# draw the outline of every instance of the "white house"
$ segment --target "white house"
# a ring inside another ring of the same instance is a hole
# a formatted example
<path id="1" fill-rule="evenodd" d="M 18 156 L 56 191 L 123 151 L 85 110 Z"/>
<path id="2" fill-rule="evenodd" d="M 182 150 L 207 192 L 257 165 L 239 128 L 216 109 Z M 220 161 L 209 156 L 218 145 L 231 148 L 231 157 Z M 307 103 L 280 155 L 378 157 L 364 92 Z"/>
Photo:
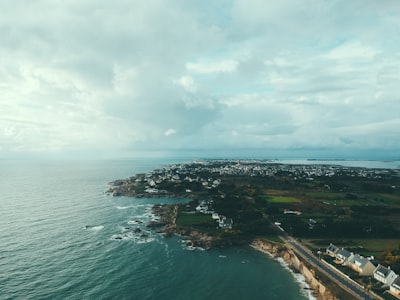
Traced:
<path id="1" fill-rule="evenodd" d="M 212 219 L 217 220 L 221 219 L 220 218 L 218 214 L 219 213 L 212 213 Z"/>
<path id="2" fill-rule="evenodd" d="M 400 277 L 397 277 L 392 283 L 390 286 L 390 291 L 397 296 L 400 296 Z"/>
<path id="3" fill-rule="evenodd" d="M 219 225 L 220 228 L 225 229 L 232 229 L 233 221 L 231 218 L 227 218 L 224 216 L 220 216 Z"/>
<path id="4" fill-rule="evenodd" d="M 379 264 L 373 272 L 373 278 L 387 286 L 390 286 L 396 278 L 398 275 L 392 270 L 391 270 L 389 266 L 388 268 Z"/>
<path id="5" fill-rule="evenodd" d="M 371 276 L 376 268 L 368 259 L 358 254 L 356 254 L 351 257 L 348 262 L 348 266 L 358 273 L 363 276 Z"/>
<path id="6" fill-rule="evenodd" d="M 335 257 L 337 252 L 338 252 L 339 248 L 332 244 L 332 243 L 327 247 L 326 252 L 327 254 L 332 257 Z"/>
<path id="7" fill-rule="evenodd" d="M 336 253 L 336 257 L 337 263 L 342 264 L 347 266 L 350 260 L 353 258 L 354 254 L 342 248 L 343 249 L 339 249 Z"/>

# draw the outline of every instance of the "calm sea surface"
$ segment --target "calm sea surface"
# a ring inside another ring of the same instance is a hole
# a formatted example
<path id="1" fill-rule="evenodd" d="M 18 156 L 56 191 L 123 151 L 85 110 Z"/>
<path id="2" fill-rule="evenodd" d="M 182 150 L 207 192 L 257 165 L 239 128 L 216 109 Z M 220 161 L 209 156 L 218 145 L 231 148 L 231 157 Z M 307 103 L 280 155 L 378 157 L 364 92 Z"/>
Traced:
<path id="1" fill-rule="evenodd" d="M 145 224 L 154 218 L 150 211 L 153 203 L 172 203 L 186 201 L 177 199 L 139 199 L 105 196 L 108 181 L 127 177 L 178 161 L 132 160 L 128 161 L 72 161 L 64 162 L 0 161 L 0 299 L 217 299 L 308 299 L 307 292 L 290 272 L 275 261 L 249 247 L 242 247 L 223 250 L 199 251 L 188 251 L 178 237 L 167 239 L 147 229 Z"/>

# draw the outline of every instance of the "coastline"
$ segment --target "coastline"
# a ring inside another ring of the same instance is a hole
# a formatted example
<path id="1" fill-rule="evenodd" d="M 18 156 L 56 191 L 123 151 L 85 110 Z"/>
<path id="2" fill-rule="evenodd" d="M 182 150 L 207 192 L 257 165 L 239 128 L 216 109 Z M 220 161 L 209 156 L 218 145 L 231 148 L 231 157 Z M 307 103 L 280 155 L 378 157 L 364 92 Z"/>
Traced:
<path id="1" fill-rule="evenodd" d="M 298 282 L 301 288 L 308 292 L 306 294 L 310 299 L 323 300 L 340 300 L 332 294 L 322 283 L 315 278 L 314 273 L 302 264 L 301 260 L 291 251 L 287 249 L 284 245 L 280 245 L 272 242 L 263 241 L 259 239 L 253 241 L 250 245 L 254 249 L 263 253 L 278 261 L 281 265 L 281 266 L 290 270 L 293 276 Z M 295 276 L 300 273 L 301 279 Z"/>
<path id="2" fill-rule="evenodd" d="M 298 283 L 301 290 L 308 299 L 317 300 L 339 300 L 326 287 L 326 286 L 316 279 L 313 271 L 308 269 L 294 253 L 283 245 L 259 239 L 250 242 L 250 246 L 254 249 L 263 253 L 275 259 L 284 268 L 288 269 Z M 155 228 L 159 228 L 159 232 L 163 234 L 166 238 L 176 234 L 184 239 L 188 247 L 193 248 L 197 247 L 206 250 L 218 247 L 230 246 L 233 245 L 233 241 L 216 238 L 205 233 L 191 228 L 181 228 L 175 224 L 178 210 L 178 205 L 154 205 L 152 209 L 154 215 L 158 217 L 159 221 L 154 221 L 147 227 Z M 239 244 L 246 245 L 245 240 Z"/>
<path id="3" fill-rule="evenodd" d="M 281 266 L 289 271 L 297 282 L 301 290 L 308 299 L 313 300 L 338 300 L 324 285 L 315 278 L 313 272 L 307 269 L 293 252 L 289 250 L 283 245 L 257 239 L 250 242 L 250 247 L 267 255 L 276 260 Z M 218 239 L 203 232 L 190 228 L 181 228 L 175 224 L 178 210 L 178 205 L 163 205 L 155 204 L 152 209 L 153 214 L 158 217 L 158 221 L 153 221 L 147 226 L 153 228 L 159 228 L 158 232 L 162 233 L 166 238 L 175 235 L 180 236 L 190 249 L 197 248 L 208 250 L 213 248 L 229 246 L 236 244 L 231 240 Z M 246 245 L 245 240 L 239 244 Z"/>
<path id="4" fill-rule="evenodd" d="M 147 225 L 166 237 L 176 235 L 182 237 L 189 248 L 197 248 L 208 249 L 238 245 L 242 246 L 251 244 L 255 248 L 274 257 L 284 267 L 293 271 L 294 278 L 300 273 L 309 284 L 304 290 L 313 292 L 313 299 L 350 299 L 345 287 L 334 280 L 314 263 L 310 263 L 302 251 L 287 244 L 276 244 L 261 237 L 276 233 L 271 223 L 284 224 L 281 230 L 285 230 L 294 236 L 319 236 L 323 234 L 336 237 L 350 236 L 349 228 L 357 228 L 364 224 L 374 229 L 372 237 L 381 237 L 380 230 L 385 229 L 385 236 L 396 236 L 398 222 L 392 221 L 388 229 L 381 224 L 383 213 L 377 216 L 374 207 L 381 207 L 380 202 L 389 201 L 385 193 L 392 192 L 398 197 L 397 189 L 400 170 L 359 167 L 350 167 L 328 164 L 293 164 L 277 163 L 269 164 L 263 161 L 227 161 L 223 160 L 173 165 L 144 174 L 138 174 L 128 179 L 116 180 L 109 183 L 110 187 L 106 194 L 114 196 L 123 196 L 139 198 L 179 198 L 189 200 L 188 204 L 155 204 L 152 211 L 157 218 Z M 331 205 L 337 205 L 341 208 L 335 214 L 349 216 L 348 226 L 341 226 L 329 222 Z M 363 215 L 374 217 L 372 224 L 365 217 L 361 223 L 356 217 L 360 211 L 354 204 L 362 198 L 368 208 L 362 210 Z M 307 211 L 314 219 L 294 220 L 286 216 L 287 212 L 299 215 Z M 395 217 L 395 210 L 385 207 L 384 212 Z M 370 191 L 380 192 L 379 196 L 374 196 Z M 343 200 L 343 204 L 337 203 L 336 198 Z M 212 218 L 204 215 L 212 213 Z M 349 179 L 352 184 L 349 190 Z M 218 226 L 214 225 L 217 218 Z"/>
<path id="5" fill-rule="evenodd" d="M 211 235 L 206 232 L 189 227 L 181 227 L 176 224 L 176 220 L 178 212 L 178 205 L 162 204 L 155 204 L 152 208 L 152 212 L 159 220 L 153 221 L 146 226 L 150 228 L 158 229 L 158 232 L 163 234 L 165 237 L 169 237 L 173 235 L 178 235 L 187 241 L 187 245 L 191 247 L 196 247 L 207 250 L 214 248 L 231 246 L 236 245 L 247 245 L 249 241 L 248 239 L 243 239 L 236 237 L 223 237 Z"/>

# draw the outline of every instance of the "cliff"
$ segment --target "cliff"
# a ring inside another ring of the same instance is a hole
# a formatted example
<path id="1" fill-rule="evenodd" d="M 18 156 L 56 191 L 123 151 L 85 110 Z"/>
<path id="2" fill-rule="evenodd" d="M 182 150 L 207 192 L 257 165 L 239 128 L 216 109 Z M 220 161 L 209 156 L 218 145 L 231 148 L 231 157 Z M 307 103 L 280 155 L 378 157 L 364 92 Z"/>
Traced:
<path id="1" fill-rule="evenodd" d="M 307 282 L 310 286 L 313 292 L 314 297 L 315 297 L 319 300 L 339 300 L 326 288 L 324 284 L 317 280 L 313 270 L 308 269 L 294 253 L 294 252 L 288 249 L 283 245 L 273 243 L 260 240 L 256 240 L 251 243 L 252 247 L 258 250 L 270 255 L 275 258 L 282 258 L 291 269 L 302 274 Z"/>

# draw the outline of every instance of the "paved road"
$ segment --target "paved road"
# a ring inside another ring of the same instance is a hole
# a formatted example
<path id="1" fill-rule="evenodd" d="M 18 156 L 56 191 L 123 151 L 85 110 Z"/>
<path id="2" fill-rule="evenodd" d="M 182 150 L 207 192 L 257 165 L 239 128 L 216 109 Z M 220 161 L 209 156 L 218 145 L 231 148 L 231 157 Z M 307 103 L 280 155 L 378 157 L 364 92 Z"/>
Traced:
<path id="1" fill-rule="evenodd" d="M 305 259 L 313 266 L 318 268 L 324 272 L 328 277 L 337 283 L 359 299 L 374 300 L 377 299 L 368 293 L 368 292 L 341 273 L 337 272 L 326 265 L 312 254 L 309 250 L 305 248 L 293 238 L 288 235 L 284 232 L 280 231 L 279 233 L 282 238 L 288 243 L 297 254 L 301 256 Z"/>

